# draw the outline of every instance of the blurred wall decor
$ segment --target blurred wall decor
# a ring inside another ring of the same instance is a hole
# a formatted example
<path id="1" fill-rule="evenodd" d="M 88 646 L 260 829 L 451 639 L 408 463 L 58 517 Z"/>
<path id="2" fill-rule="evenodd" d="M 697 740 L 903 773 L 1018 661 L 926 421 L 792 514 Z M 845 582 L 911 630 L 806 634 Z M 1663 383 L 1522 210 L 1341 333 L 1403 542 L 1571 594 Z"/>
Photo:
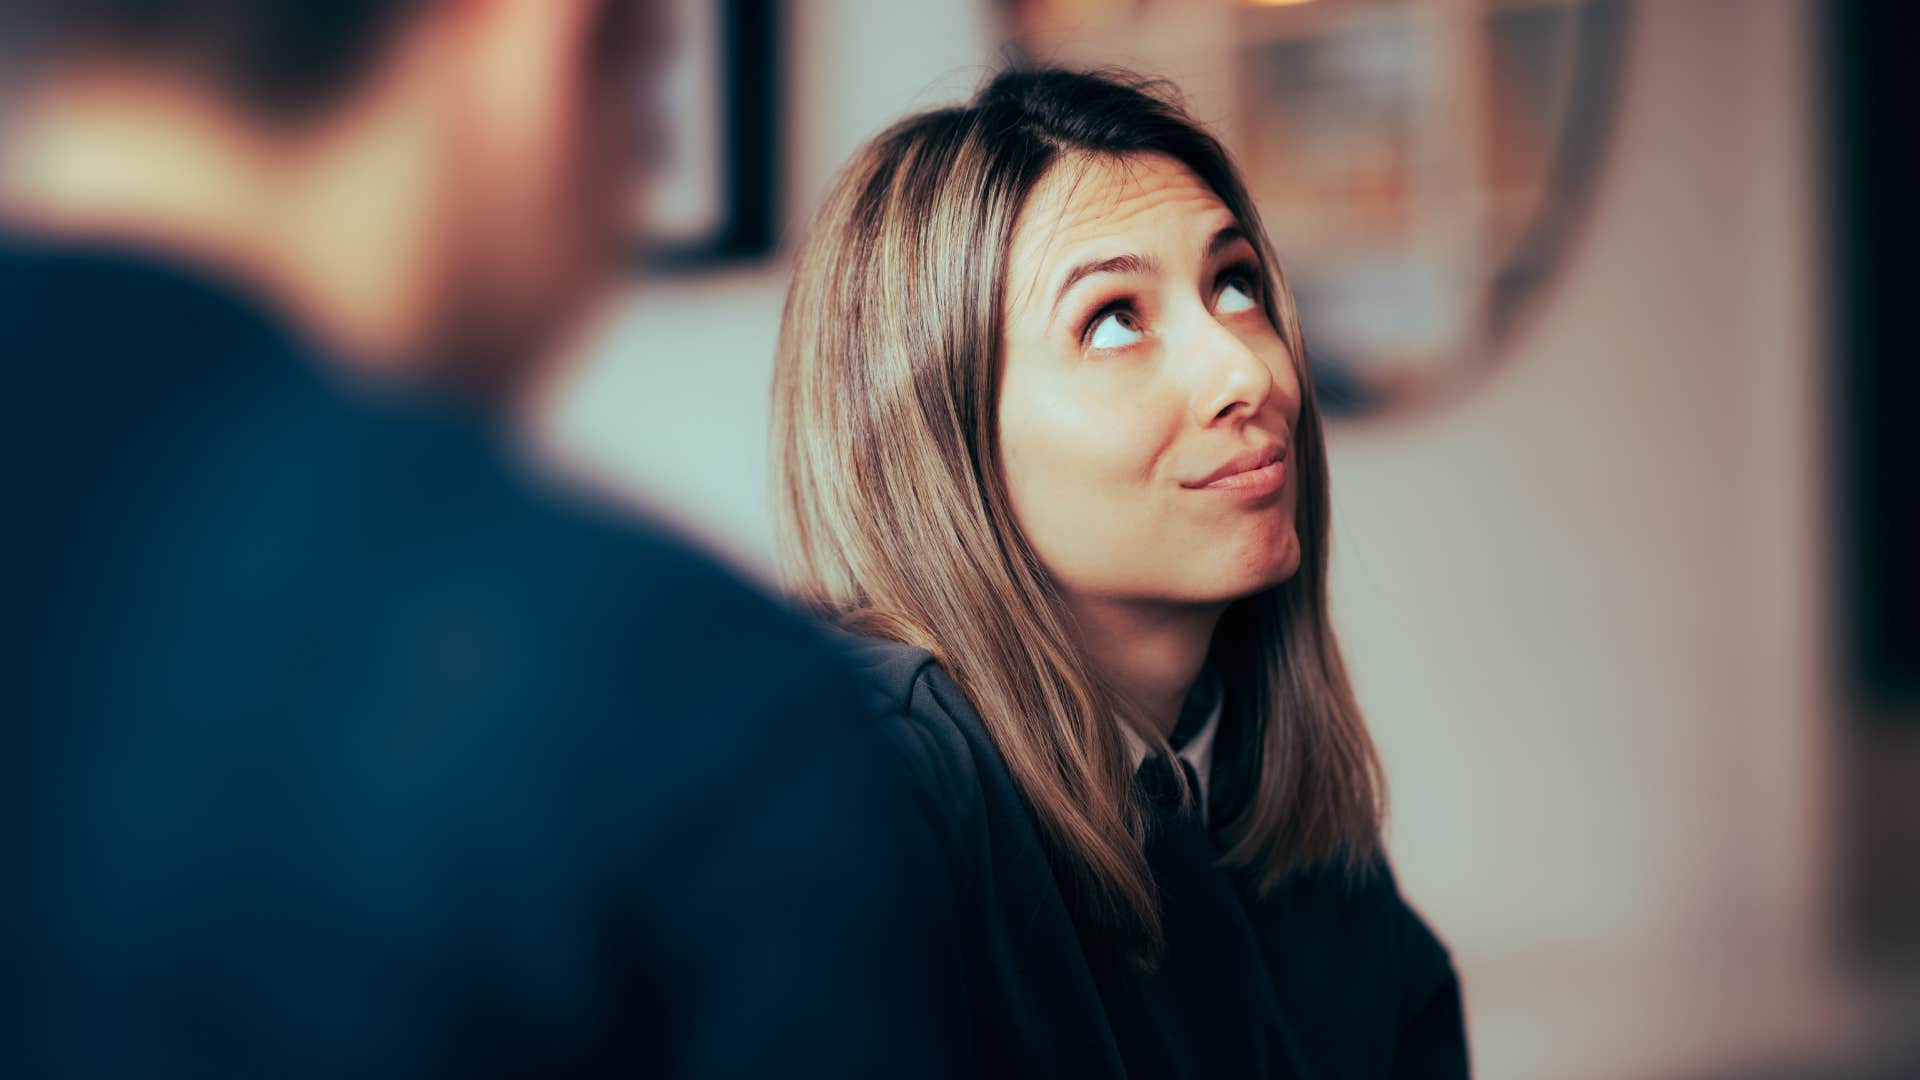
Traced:
<path id="1" fill-rule="evenodd" d="M 1843 690 L 1850 724 L 1844 739 L 1846 852 L 1844 909 L 1850 945 L 1869 967 L 1920 966 L 1920 715 L 1920 508 L 1920 443 L 1911 436 L 1909 412 L 1920 395 L 1920 378 L 1906 324 L 1920 214 L 1912 196 L 1920 179 L 1920 157 L 1911 134 L 1920 118 L 1920 76 L 1911 59 L 1920 34 L 1920 12 L 1898 0 L 1853 0 L 1826 11 L 1829 85 L 1835 121 L 1828 136 L 1833 271 L 1836 297 L 1830 317 L 1834 337 L 1838 472 L 1838 572 L 1842 613 Z"/>
<path id="2" fill-rule="evenodd" d="M 1616 106 L 1626 13 L 1622 0 L 1328 0 L 1218 4 L 1157 0 L 1004 0 L 1005 29 L 1016 52 L 1035 58 L 1152 56 L 1145 70 L 1178 71 L 1189 36 L 1168 24 L 1210 7 L 1216 36 L 1210 51 L 1236 71 L 1219 102 L 1199 102 L 1203 112 L 1226 110 L 1216 124 L 1244 163 L 1302 309 L 1322 402 L 1334 414 L 1378 414 L 1443 397 L 1499 363 L 1509 337 L 1546 290 L 1582 217 Z"/>
<path id="3" fill-rule="evenodd" d="M 1920 157 L 1910 136 L 1920 115 L 1920 75 L 1916 75 L 1910 51 L 1919 22 L 1911 4 L 1879 1 L 1836 5 L 1828 14 L 1836 115 L 1832 146 L 1837 266 L 1841 300 L 1833 316 L 1843 360 L 1841 398 L 1849 459 L 1847 502 L 1852 573 L 1847 583 L 1853 669 L 1849 673 L 1880 720 L 1920 726 L 1920 559 L 1920 445 L 1905 431 L 1906 413 L 1920 393 L 1920 371 L 1913 363 L 1904 310 L 1913 281 L 1911 240 L 1920 228 L 1913 195 L 1920 178 Z"/>
<path id="4" fill-rule="evenodd" d="M 666 170 L 651 191 L 636 193 L 635 222 L 644 199 L 655 199 L 648 238 L 649 262 L 668 271 L 697 269 L 769 256 L 775 247 L 781 201 L 782 0 L 672 0 L 678 47 L 663 96 L 668 145 Z"/>

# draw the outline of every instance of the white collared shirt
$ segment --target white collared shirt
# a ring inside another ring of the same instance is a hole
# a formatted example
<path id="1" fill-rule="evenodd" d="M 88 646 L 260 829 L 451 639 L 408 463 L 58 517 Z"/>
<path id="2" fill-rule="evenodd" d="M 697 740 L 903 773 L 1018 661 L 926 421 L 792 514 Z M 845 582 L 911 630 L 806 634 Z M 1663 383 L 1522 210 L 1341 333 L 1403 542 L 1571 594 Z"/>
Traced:
<path id="1" fill-rule="evenodd" d="M 1203 822 L 1207 817 L 1208 795 L 1213 747 L 1223 711 L 1224 693 L 1217 683 L 1213 686 L 1213 699 L 1210 711 L 1200 730 L 1176 751 L 1177 756 L 1190 765 L 1198 779 L 1197 801 Z M 1131 764 L 1136 772 L 1152 751 L 1148 744 L 1128 726 L 1123 723 L 1121 729 L 1128 746 Z"/>

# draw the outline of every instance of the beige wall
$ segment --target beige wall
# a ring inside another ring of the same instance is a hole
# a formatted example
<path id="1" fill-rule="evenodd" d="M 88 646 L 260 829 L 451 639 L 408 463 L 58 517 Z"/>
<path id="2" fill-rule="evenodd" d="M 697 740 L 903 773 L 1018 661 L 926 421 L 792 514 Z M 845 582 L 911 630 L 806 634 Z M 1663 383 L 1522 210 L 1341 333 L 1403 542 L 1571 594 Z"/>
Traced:
<path id="1" fill-rule="evenodd" d="M 1615 141 L 1566 271 L 1496 377 L 1462 400 L 1413 420 L 1334 432 L 1337 612 L 1358 683 L 1393 777 L 1395 856 L 1405 887 L 1451 942 L 1466 975 L 1482 1076 L 1653 1076 L 1762 1059 L 1845 1034 L 1846 1015 L 1821 979 L 1826 763 L 1819 417 L 1812 102 L 1805 8 L 1795 0 L 1656 0 L 1639 5 Z M 768 564 L 764 401 L 783 281 L 778 269 L 653 286 L 635 298 L 548 418 L 556 443 L 759 570 Z M 961 94 L 984 74 L 989 29 L 970 4 L 810 0 L 796 5 L 795 206 L 810 206 L 853 145 L 904 110 Z"/>
<path id="2" fill-rule="evenodd" d="M 1394 849 L 1407 886 L 1455 942 L 1506 1075 L 1647 1075 L 1745 1052 L 1760 1061 L 1845 1032 L 1821 983 L 1829 719 L 1819 517 L 1823 496 L 1813 85 L 1803 8 L 1770 0 L 1641 4 L 1619 126 L 1585 232 L 1538 322 L 1522 335 L 1501 374 L 1467 398 L 1413 424 L 1339 431 L 1332 445 L 1337 501 L 1336 602 L 1358 682 L 1396 785 Z"/>

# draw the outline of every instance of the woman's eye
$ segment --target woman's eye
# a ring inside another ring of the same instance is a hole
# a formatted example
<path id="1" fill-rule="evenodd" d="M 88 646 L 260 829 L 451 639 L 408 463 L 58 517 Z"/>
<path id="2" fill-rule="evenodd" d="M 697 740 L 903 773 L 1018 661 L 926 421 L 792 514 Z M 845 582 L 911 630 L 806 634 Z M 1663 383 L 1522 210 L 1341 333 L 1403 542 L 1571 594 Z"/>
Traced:
<path id="1" fill-rule="evenodd" d="M 1124 348 L 1140 341 L 1143 336 L 1138 320 L 1130 311 L 1113 311 L 1097 318 L 1088 336 L 1088 347 L 1097 350 Z"/>
<path id="2" fill-rule="evenodd" d="M 1216 302 L 1216 310 L 1222 314 L 1235 314 L 1253 310 L 1259 306 L 1252 287 L 1244 277 L 1236 275 L 1226 279 L 1220 288 Z"/>

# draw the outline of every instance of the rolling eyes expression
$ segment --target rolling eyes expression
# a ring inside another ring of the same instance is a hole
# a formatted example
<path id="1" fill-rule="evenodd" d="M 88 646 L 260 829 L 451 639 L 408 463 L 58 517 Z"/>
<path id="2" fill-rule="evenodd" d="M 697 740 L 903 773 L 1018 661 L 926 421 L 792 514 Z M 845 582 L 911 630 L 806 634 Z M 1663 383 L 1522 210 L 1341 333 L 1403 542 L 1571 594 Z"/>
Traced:
<path id="1" fill-rule="evenodd" d="M 1139 344 L 1146 338 L 1147 328 L 1136 298 L 1129 296 L 1109 301 L 1099 306 L 1083 323 L 1080 337 L 1082 349 L 1093 352 L 1118 352 Z M 1253 312 L 1262 312 L 1257 266 L 1237 265 L 1222 272 L 1216 280 L 1211 307 L 1217 317 L 1238 317 Z"/>

